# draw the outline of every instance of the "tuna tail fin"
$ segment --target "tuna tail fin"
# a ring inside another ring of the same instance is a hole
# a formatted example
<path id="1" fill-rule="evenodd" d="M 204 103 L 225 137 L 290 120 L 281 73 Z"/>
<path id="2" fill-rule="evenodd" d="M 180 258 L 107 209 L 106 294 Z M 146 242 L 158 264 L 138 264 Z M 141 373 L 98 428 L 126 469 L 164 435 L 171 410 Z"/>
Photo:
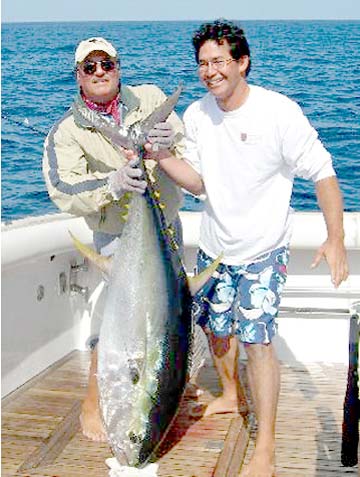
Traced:
<path id="1" fill-rule="evenodd" d="M 77 250 L 86 258 L 95 265 L 103 272 L 107 275 L 111 274 L 110 273 L 112 260 L 111 257 L 106 257 L 99 254 L 93 249 L 83 243 L 78 239 L 69 231 L 71 237 Z"/>
<path id="2" fill-rule="evenodd" d="M 167 119 L 174 109 L 178 101 L 180 95 L 182 91 L 183 86 L 181 82 L 172 95 L 170 96 L 149 115 L 141 124 L 141 129 L 142 133 L 145 138 L 156 123 L 166 121 Z"/>
<path id="3" fill-rule="evenodd" d="M 223 254 L 220 254 L 209 266 L 200 273 L 192 277 L 188 277 L 188 284 L 190 291 L 191 295 L 194 296 L 205 284 L 210 278 L 215 271 L 220 262 L 223 257 Z"/>

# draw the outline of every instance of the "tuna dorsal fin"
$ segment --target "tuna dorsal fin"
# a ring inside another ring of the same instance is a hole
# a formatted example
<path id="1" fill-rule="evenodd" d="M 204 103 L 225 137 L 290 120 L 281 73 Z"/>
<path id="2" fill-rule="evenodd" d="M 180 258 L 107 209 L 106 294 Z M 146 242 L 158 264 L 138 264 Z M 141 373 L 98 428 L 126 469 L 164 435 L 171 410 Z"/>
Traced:
<path id="1" fill-rule="evenodd" d="M 71 237 L 77 250 L 86 258 L 95 265 L 103 272 L 107 275 L 110 274 L 112 258 L 110 257 L 106 257 L 99 254 L 93 249 L 83 243 L 78 239 L 69 231 Z"/>
<path id="2" fill-rule="evenodd" d="M 221 260 L 224 254 L 220 254 L 209 266 L 200 273 L 192 277 L 188 277 L 188 285 L 192 296 L 194 296 L 205 284 L 210 278 L 215 271 Z"/>

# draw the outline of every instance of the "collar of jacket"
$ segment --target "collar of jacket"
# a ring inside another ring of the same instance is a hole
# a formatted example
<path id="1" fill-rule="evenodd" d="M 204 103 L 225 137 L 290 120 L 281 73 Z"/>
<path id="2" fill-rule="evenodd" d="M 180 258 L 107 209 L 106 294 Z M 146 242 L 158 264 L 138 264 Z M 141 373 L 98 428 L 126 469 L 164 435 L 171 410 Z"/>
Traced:
<path id="1" fill-rule="evenodd" d="M 120 95 L 121 101 L 127 109 L 128 113 L 130 113 L 139 108 L 140 104 L 140 99 L 133 93 L 129 87 L 122 85 L 121 87 L 121 91 Z"/>
<path id="2" fill-rule="evenodd" d="M 74 100 L 73 104 L 71 106 L 75 122 L 79 127 L 90 128 L 94 125 L 90 125 L 88 119 L 95 125 L 104 115 L 95 110 L 92 110 L 87 106 L 82 97 L 80 93 L 78 93 Z M 120 100 L 127 114 L 132 112 L 139 108 L 140 104 L 139 98 L 126 86 L 121 86 Z"/>

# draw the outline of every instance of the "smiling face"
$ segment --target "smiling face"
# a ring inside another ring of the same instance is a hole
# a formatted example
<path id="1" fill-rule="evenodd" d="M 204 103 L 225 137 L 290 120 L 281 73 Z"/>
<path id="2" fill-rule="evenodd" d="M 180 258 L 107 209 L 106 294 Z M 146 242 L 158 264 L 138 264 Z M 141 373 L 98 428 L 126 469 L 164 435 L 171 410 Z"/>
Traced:
<path id="1" fill-rule="evenodd" d="M 78 84 L 86 98 L 96 103 L 104 104 L 115 98 L 119 91 L 120 72 L 120 68 L 115 58 L 110 58 L 109 55 L 101 51 L 93 51 L 87 56 L 83 62 L 78 65 L 76 75 Z M 100 62 L 105 60 L 110 60 L 114 63 L 115 67 L 106 71 L 108 68 L 103 68 Z M 91 62 L 95 63 L 95 71 L 92 73 L 86 72 L 86 65 Z"/>
<path id="2" fill-rule="evenodd" d="M 201 80 L 206 87 L 215 97 L 219 106 L 226 111 L 232 110 L 240 107 L 246 99 L 249 90 L 246 80 L 246 71 L 249 61 L 249 56 L 243 56 L 238 60 L 234 60 L 231 54 L 229 44 L 225 40 L 223 44 L 219 44 L 215 41 L 209 39 L 201 47 L 199 51 L 199 76 Z"/>

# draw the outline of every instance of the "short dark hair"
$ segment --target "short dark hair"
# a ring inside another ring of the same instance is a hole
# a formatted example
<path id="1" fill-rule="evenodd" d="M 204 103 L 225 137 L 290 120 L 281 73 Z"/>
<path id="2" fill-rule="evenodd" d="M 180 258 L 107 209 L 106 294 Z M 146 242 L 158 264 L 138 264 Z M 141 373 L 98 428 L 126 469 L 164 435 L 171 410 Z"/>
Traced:
<path id="1" fill-rule="evenodd" d="M 199 51 L 201 47 L 206 41 L 211 40 L 215 41 L 220 45 L 227 41 L 230 47 L 230 51 L 233 58 L 237 60 L 244 56 L 249 56 L 249 64 L 246 72 L 246 76 L 249 74 L 251 66 L 249 45 L 245 36 L 244 30 L 232 22 L 222 19 L 218 19 L 211 23 L 203 23 L 198 30 L 194 32 L 192 39 L 192 43 L 194 47 L 196 62 L 199 63 Z"/>

